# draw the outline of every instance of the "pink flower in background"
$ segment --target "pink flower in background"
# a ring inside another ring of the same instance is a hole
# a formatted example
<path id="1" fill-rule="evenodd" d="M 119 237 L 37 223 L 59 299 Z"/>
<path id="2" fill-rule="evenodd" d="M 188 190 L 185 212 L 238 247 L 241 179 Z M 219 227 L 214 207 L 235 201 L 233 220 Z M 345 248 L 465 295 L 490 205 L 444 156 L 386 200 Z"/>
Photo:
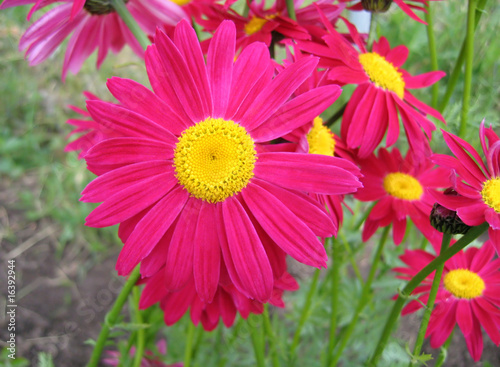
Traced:
<path id="1" fill-rule="evenodd" d="M 71 35 L 66 51 L 62 72 L 63 81 L 69 71 L 75 74 L 79 71 L 83 63 L 97 48 L 98 50 L 96 65 L 98 69 L 110 50 L 116 54 L 127 43 L 142 59 L 144 51 L 136 39 L 114 10 L 110 4 L 101 0 L 62 0 L 59 4 L 46 12 L 28 28 L 21 38 L 19 46 L 20 50 L 26 50 L 26 57 L 32 66 L 42 62 L 52 55 L 65 39 Z M 179 21 L 187 16 L 179 6 L 169 1 L 153 0 L 129 0 L 126 5 L 128 9 L 140 26 L 142 30 L 148 34 L 153 34 L 157 25 L 164 24 L 174 25 Z M 35 3 L 28 17 L 34 12 L 54 3 L 54 1 L 34 0 L 6 0 L 0 5 L 0 9 Z"/>
<path id="2" fill-rule="evenodd" d="M 151 351 L 147 350 L 144 354 L 144 356 L 141 361 L 140 367 L 183 367 L 183 363 L 165 364 L 167 363 L 162 362 L 161 357 L 157 356 Z M 120 352 L 116 351 L 107 351 L 105 356 L 101 361 L 107 366 L 114 366 L 112 367 L 120 366 Z M 156 345 L 157 350 L 160 355 L 167 355 L 167 342 L 163 339 L 157 342 Z M 135 355 L 135 345 L 130 348 L 129 356 L 133 358 Z"/>
<path id="3" fill-rule="evenodd" d="M 408 55 L 408 49 L 402 45 L 391 49 L 387 40 L 382 36 L 378 42 L 374 42 L 372 53 L 366 50 L 364 43 L 354 27 L 347 23 L 358 50 L 339 33 L 325 20 L 329 33 L 323 37 L 325 44 L 298 40 L 298 47 L 303 51 L 320 57 L 319 67 L 329 68 L 328 78 L 341 85 L 350 84 L 358 84 L 348 103 L 342 120 L 341 135 L 351 149 L 359 148 L 358 154 L 360 158 L 366 158 L 372 153 L 386 135 L 386 145 L 391 146 L 399 139 L 400 130 L 398 112 L 401 117 L 411 149 L 420 155 L 428 155 L 430 151 L 426 137 L 430 138 L 435 126 L 425 115 L 431 115 L 444 123 L 444 119 L 439 112 L 421 102 L 410 93 L 408 89 L 421 88 L 432 85 L 444 76 L 444 72 L 439 71 L 413 76 L 401 68 Z"/>
<path id="4" fill-rule="evenodd" d="M 445 263 L 443 275 L 438 291 L 434 310 L 432 312 L 426 336 L 430 338 L 431 348 L 438 348 L 447 340 L 457 323 L 465 338 L 469 352 L 476 362 L 480 359 L 483 347 L 482 327 L 494 343 L 498 346 L 500 342 L 500 259 L 493 259 L 495 253 L 492 246 L 487 242 L 480 249 L 472 248 L 459 252 Z M 397 278 L 409 280 L 433 260 L 436 256 L 422 250 L 407 250 L 400 258 L 409 267 L 399 267 L 392 270 L 400 274 Z M 433 279 L 434 273 L 425 279 L 413 293 L 418 296 L 418 300 L 411 300 L 402 312 L 404 315 L 417 311 L 427 303 Z"/>
<path id="5" fill-rule="evenodd" d="M 347 8 L 350 10 L 364 10 L 376 12 L 383 12 L 387 11 L 390 7 L 393 1 L 397 5 L 409 16 L 413 19 L 423 24 L 427 24 L 425 21 L 418 17 L 414 10 L 422 11 L 427 13 L 426 7 L 430 1 L 440 1 L 438 0 L 360 0 Z M 338 0 L 342 3 L 352 3 L 352 0 Z"/>
<path id="6" fill-rule="evenodd" d="M 255 43 L 245 48 L 235 62 L 235 25 L 228 21 L 223 22 L 210 43 L 206 63 L 194 31 L 186 21 L 181 21 L 175 31 L 174 42 L 160 31 L 146 53 L 146 67 L 154 93 L 132 80 L 115 78 L 109 80 L 108 87 L 122 105 L 90 100 L 87 107 L 94 121 L 122 133 L 125 137 L 108 139 L 91 148 L 85 157 L 89 169 L 100 176 L 88 185 L 81 195 L 84 202 L 104 202 L 87 217 L 87 226 L 106 227 L 131 220 L 122 231 L 129 231 L 116 266 L 120 275 L 127 275 L 156 248 L 164 252 L 154 260 L 165 266 L 165 287 L 170 291 L 182 290 L 193 278 L 197 294 L 207 304 L 213 300 L 219 285 L 221 264 L 225 265 L 236 289 L 247 297 L 264 303 L 271 299 L 275 281 L 270 258 L 277 251 L 283 251 L 299 261 L 315 267 L 326 267 L 326 251 L 316 236 L 327 237 L 334 234 L 334 225 L 324 209 L 303 193 L 342 194 L 353 192 L 361 185 L 356 176 L 359 172 L 355 164 L 339 158 L 284 152 L 262 152 L 260 145 L 282 136 L 316 117 L 337 98 L 341 89 L 333 85 L 319 87 L 292 99 L 291 95 L 316 68 L 317 58 L 306 57 L 289 66 L 275 77 L 268 49 L 263 43 Z"/>
<path id="7" fill-rule="evenodd" d="M 373 235 L 378 228 L 393 224 L 393 236 L 395 244 L 400 244 L 405 234 L 408 216 L 416 226 L 427 238 L 433 242 L 439 241 L 443 236 L 431 226 L 429 218 L 435 200 L 430 192 L 440 188 L 447 188 L 450 184 L 450 171 L 444 168 L 436 167 L 428 158 L 419 159 L 410 150 L 404 159 L 396 147 L 390 152 L 381 147 L 378 152 L 378 157 L 374 154 L 366 159 L 358 161 L 364 176 L 361 180 L 364 186 L 356 192 L 355 198 L 362 201 L 372 201 L 376 203 L 365 221 L 362 238 L 365 242 Z"/>

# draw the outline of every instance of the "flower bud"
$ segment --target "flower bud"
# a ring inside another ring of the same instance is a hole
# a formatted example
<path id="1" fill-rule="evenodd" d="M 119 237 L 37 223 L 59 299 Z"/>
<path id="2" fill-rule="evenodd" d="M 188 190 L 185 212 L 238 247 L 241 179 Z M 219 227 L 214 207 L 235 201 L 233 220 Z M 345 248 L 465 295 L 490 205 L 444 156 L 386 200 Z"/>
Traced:
<path id="1" fill-rule="evenodd" d="M 435 203 L 432 209 L 430 216 L 430 221 L 432 226 L 440 232 L 444 233 L 453 234 L 465 234 L 471 227 L 467 225 L 458 217 L 457 212 L 446 208 L 438 203 Z M 460 195 L 454 190 L 450 188 L 445 190 L 444 195 L 449 195 L 456 196 Z"/>

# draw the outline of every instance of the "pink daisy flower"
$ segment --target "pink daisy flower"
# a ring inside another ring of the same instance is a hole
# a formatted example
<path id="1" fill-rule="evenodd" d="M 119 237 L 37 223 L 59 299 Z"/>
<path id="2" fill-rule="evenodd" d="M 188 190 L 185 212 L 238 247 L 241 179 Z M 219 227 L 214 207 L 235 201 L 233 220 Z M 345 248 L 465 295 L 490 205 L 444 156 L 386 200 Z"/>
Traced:
<path id="1" fill-rule="evenodd" d="M 377 156 L 373 155 L 366 159 L 358 161 L 364 176 L 360 179 L 365 186 L 357 191 L 355 198 L 362 201 L 377 201 L 365 222 L 362 237 L 363 241 L 367 241 L 379 227 L 385 227 L 392 223 L 393 227 L 393 236 L 395 244 L 400 244 L 406 231 L 406 223 L 408 216 L 421 232 L 431 241 L 440 240 L 442 235 L 431 226 L 429 218 L 435 199 L 429 192 L 450 186 L 449 178 L 450 174 L 449 170 L 434 165 L 429 159 L 417 160 L 415 155 L 410 150 L 404 159 L 396 147 L 390 152 L 384 148 L 380 148 Z"/>
<path id="2" fill-rule="evenodd" d="M 414 10 L 426 12 L 426 7 L 430 1 L 440 1 L 438 0 L 395 0 L 394 3 L 400 7 L 405 13 L 413 19 L 423 24 L 427 24 L 425 21 L 418 17 Z M 390 7 L 393 2 L 393 0 L 358 0 L 360 1 L 348 7 L 348 9 L 353 10 L 365 10 L 375 12 L 386 12 Z M 338 0 L 342 3 L 352 2 L 350 0 Z"/>
<path id="3" fill-rule="evenodd" d="M 500 259 L 492 260 L 495 252 L 488 242 L 480 248 L 470 248 L 457 254 L 446 262 L 436 299 L 435 307 L 432 312 L 426 336 L 430 338 L 431 347 L 438 348 L 445 342 L 457 323 L 464 336 L 469 352 L 476 362 L 480 359 L 483 347 L 482 327 L 494 343 L 498 346 L 500 342 Z M 407 251 L 399 258 L 409 267 L 400 267 L 392 270 L 401 274 L 397 278 L 409 280 L 436 257 L 422 250 Z M 434 273 L 425 279 L 413 293 L 419 296 L 418 300 L 412 300 L 402 311 L 403 315 L 414 312 L 423 307 L 427 302 L 433 279 Z"/>
<path id="4" fill-rule="evenodd" d="M 221 280 L 211 303 L 204 302 L 196 292 L 196 287 L 192 278 L 182 290 L 172 292 L 167 290 L 165 286 L 165 272 L 161 271 L 152 277 L 146 279 L 146 285 L 142 292 L 140 302 L 140 308 L 145 309 L 158 302 L 164 313 L 164 322 L 169 326 L 175 324 L 189 309 L 192 322 L 197 325 L 201 322 L 204 329 L 208 331 L 214 330 L 218 326 L 220 318 L 226 327 L 232 327 L 238 311 L 245 320 L 252 313 L 260 315 L 263 311 L 263 304 L 253 299 L 249 299 L 232 284 L 226 268 L 221 267 Z M 292 291 L 299 289 L 299 285 L 289 273 L 285 271 L 274 283 L 272 294 L 269 300 L 270 304 L 281 308 L 285 307 L 282 297 L 285 290 Z"/>
<path id="5" fill-rule="evenodd" d="M 69 70 L 76 75 L 83 63 L 93 52 L 97 47 L 98 51 L 96 65 L 98 69 L 110 50 L 117 54 L 127 43 L 141 59 L 145 52 L 134 36 L 108 2 L 101 0 L 60 0 L 61 4 L 50 9 L 28 28 L 21 38 L 19 46 L 20 50 L 26 50 L 26 57 L 32 66 L 40 63 L 47 59 L 68 36 L 72 34 L 68 44 L 63 65 L 62 75 L 63 81 Z M 144 32 L 148 34 L 153 34 L 157 25 L 166 24 L 174 25 L 187 16 L 179 6 L 169 1 L 151 0 L 130 0 L 125 4 L 130 12 Z M 0 5 L 0 9 L 35 3 L 28 16 L 28 20 L 34 12 L 58 1 L 32 0 L 6 0 Z"/>
<path id="6" fill-rule="evenodd" d="M 389 147 L 397 141 L 400 131 L 398 113 L 401 117 L 410 146 L 417 153 L 421 155 L 430 153 L 425 134 L 430 138 L 435 126 L 426 116 L 428 114 L 444 122 L 444 119 L 439 112 L 421 102 L 410 93 L 409 89 L 428 87 L 443 77 L 446 73 L 439 71 L 412 76 L 401 67 L 408 57 L 408 49 L 402 45 L 391 49 L 387 40 L 383 37 L 373 44 L 373 51 L 369 53 L 355 28 L 347 23 L 352 37 L 360 51 L 354 47 L 325 20 L 329 33 L 323 37 L 325 44 L 303 41 L 298 41 L 298 47 L 304 51 L 320 57 L 319 67 L 329 68 L 328 78 L 341 85 L 348 84 L 358 84 L 348 103 L 342 120 L 341 135 L 351 149 L 359 148 L 358 156 L 363 159 L 371 154 L 382 140 L 387 132 L 386 143 Z"/>
<path id="7" fill-rule="evenodd" d="M 161 358 L 156 355 L 152 351 L 148 350 L 144 354 L 144 356 L 141 361 L 140 367 L 183 367 L 183 363 L 167 364 L 161 361 Z M 115 367 L 120 366 L 120 352 L 116 351 L 106 351 L 106 357 L 102 359 L 103 365 Z M 163 339 L 157 342 L 156 345 L 157 350 L 160 355 L 167 355 L 167 342 Z M 133 359 L 136 350 L 135 346 L 132 346 L 128 355 Z"/>
<path id="8" fill-rule="evenodd" d="M 167 255 L 159 259 L 165 266 L 165 285 L 169 291 L 181 290 L 194 275 L 194 284 L 201 299 L 208 304 L 214 297 L 219 283 L 221 262 L 225 264 L 232 282 L 241 293 L 260 302 L 267 302 L 272 296 L 274 278 L 269 258 L 274 251 L 283 251 L 302 263 L 317 267 L 326 267 L 326 251 L 316 236 L 330 236 L 335 232 L 332 221 L 321 207 L 303 193 L 342 194 L 351 192 L 361 186 L 356 176 L 359 171 L 352 163 L 339 158 L 283 152 L 261 152 L 260 144 L 280 137 L 317 116 L 336 99 L 340 92 L 339 86 L 324 86 L 290 99 L 293 92 L 316 69 L 317 59 L 309 56 L 293 64 L 273 78 L 274 69 L 267 47 L 260 42 L 247 46 L 235 61 L 235 25 L 229 21 L 222 22 L 210 44 L 206 64 L 194 31 L 186 21 L 181 21 L 176 29 L 173 41 L 161 32 L 157 33 L 154 44 L 146 52 L 146 67 L 154 93 L 132 80 L 112 78 L 107 85 L 122 105 L 90 100 L 87 107 L 94 121 L 123 133 L 125 137 L 108 139 L 91 148 L 85 157 L 90 170 L 100 175 L 82 193 L 82 201 L 103 202 L 87 217 L 87 225 L 97 227 L 112 226 L 134 217 L 139 219 L 126 241 L 116 265 L 119 274 L 126 275 L 156 248 L 167 247 Z M 163 240 L 166 246 L 156 246 Z"/>

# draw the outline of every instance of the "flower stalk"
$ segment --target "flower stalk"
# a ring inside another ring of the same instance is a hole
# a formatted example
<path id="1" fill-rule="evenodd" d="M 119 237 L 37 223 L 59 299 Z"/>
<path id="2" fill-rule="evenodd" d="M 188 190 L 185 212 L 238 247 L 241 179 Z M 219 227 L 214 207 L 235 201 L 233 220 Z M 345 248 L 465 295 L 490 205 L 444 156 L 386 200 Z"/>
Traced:
<path id="1" fill-rule="evenodd" d="M 126 25 L 130 30 L 139 43 L 145 50 L 150 43 L 149 39 L 146 35 L 141 29 L 133 17 L 128 10 L 123 0 L 111 0 L 111 4 L 117 13 Z"/>
<path id="2" fill-rule="evenodd" d="M 142 362 L 142 358 L 144 353 L 145 347 L 145 329 L 141 327 L 137 330 L 137 334 L 136 351 L 135 353 L 133 367 L 140 367 Z M 142 324 L 143 320 L 141 312 L 139 309 L 140 292 L 138 287 L 133 287 L 133 302 L 135 314 L 135 320 L 138 325 Z"/>

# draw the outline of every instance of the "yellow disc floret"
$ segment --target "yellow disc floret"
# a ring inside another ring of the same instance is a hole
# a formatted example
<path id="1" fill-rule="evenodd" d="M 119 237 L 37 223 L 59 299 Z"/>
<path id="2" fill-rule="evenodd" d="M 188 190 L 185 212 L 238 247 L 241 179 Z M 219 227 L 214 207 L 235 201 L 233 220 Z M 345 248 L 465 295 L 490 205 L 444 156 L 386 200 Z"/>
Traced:
<path id="1" fill-rule="evenodd" d="M 364 53 L 359 55 L 359 60 L 365 72 L 373 83 L 378 87 L 394 92 L 398 95 L 399 98 L 403 99 L 404 95 L 405 84 L 402 73 L 397 70 L 399 69 L 380 55 L 372 52 L 373 53 Z"/>
<path id="2" fill-rule="evenodd" d="M 256 158 L 256 153 L 253 140 L 244 128 L 233 121 L 209 118 L 185 130 L 180 137 L 175 149 L 174 162 L 176 176 L 180 184 L 186 188 L 191 195 L 199 199 L 212 203 L 221 202 L 239 192 L 245 187 L 253 176 Z"/>
<path id="3" fill-rule="evenodd" d="M 486 181 L 483 186 L 481 193 L 484 203 L 495 210 L 498 213 L 500 213 L 500 177 L 496 177 Z"/>
<path id="4" fill-rule="evenodd" d="M 191 2 L 193 0 L 171 0 L 171 1 L 180 6 L 186 5 L 187 4 Z"/>
<path id="5" fill-rule="evenodd" d="M 399 172 L 391 173 L 386 175 L 383 181 L 383 186 L 386 192 L 390 195 L 397 198 L 405 200 L 419 200 L 423 193 L 423 188 L 417 179 L 410 175 L 405 173 Z"/>
<path id="6" fill-rule="evenodd" d="M 451 271 L 445 275 L 443 280 L 445 288 L 456 297 L 459 298 L 472 299 L 481 296 L 485 288 L 485 285 L 484 281 L 478 274 L 466 269 L 456 269 Z"/>
<path id="7" fill-rule="evenodd" d="M 260 17 L 254 16 L 253 16 L 248 23 L 245 24 L 244 28 L 247 35 L 251 35 L 260 31 L 263 27 L 268 21 L 269 20 Z"/>
<path id="8" fill-rule="evenodd" d="M 332 156 L 334 155 L 335 145 L 334 135 L 331 130 L 327 127 L 323 125 L 323 121 L 320 117 L 316 117 L 314 120 L 312 129 L 310 131 L 307 136 L 307 140 L 309 145 L 309 153 L 314 154 L 318 154 Z"/>

